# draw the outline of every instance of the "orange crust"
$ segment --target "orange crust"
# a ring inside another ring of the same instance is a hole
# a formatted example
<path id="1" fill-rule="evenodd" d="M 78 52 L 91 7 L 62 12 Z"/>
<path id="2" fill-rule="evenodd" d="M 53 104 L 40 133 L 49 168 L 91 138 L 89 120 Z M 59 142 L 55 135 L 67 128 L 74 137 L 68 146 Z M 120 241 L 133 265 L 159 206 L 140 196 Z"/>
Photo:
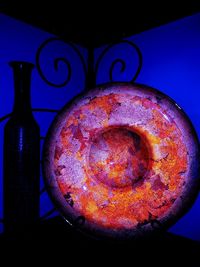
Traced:
<path id="1" fill-rule="evenodd" d="M 83 216 L 90 222 L 101 226 L 107 229 L 131 229 L 138 225 L 150 220 L 156 219 L 164 216 L 177 198 L 180 196 L 185 180 L 185 174 L 187 170 L 188 161 L 187 154 L 187 148 L 184 142 L 182 134 L 175 121 L 160 105 L 146 98 L 121 94 L 112 93 L 94 98 L 87 103 L 71 111 L 60 133 L 54 156 L 54 168 L 58 185 L 64 197 L 68 194 L 73 201 L 73 209 Z M 129 106 L 134 107 L 133 117 L 139 112 L 144 114 L 148 118 L 144 122 L 135 120 L 123 123 L 123 117 L 114 123 L 112 117 L 120 116 L 120 110 L 125 110 L 130 117 L 129 110 Z M 137 169 L 140 162 L 146 171 L 138 170 L 134 177 L 126 176 L 127 166 L 127 162 L 131 158 L 131 169 Z M 80 180 L 70 179 L 70 173 L 69 168 L 76 168 L 76 164 L 82 169 L 81 174 L 82 176 Z M 130 131 L 138 135 L 142 141 L 140 141 L 140 150 L 136 151 L 133 141 L 129 135 Z M 98 142 L 94 148 L 95 139 L 102 138 L 104 143 L 107 147 L 107 153 L 104 148 L 98 147 Z M 68 163 L 72 157 L 74 166 L 68 166 L 64 163 L 66 158 Z M 105 160 L 98 159 L 98 153 L 105 153 Z M 95 125 L 90 125 L 88 117 L 93 121 L 98 121 Z M 132 155 L 129 153 L 132 148 Z"/>

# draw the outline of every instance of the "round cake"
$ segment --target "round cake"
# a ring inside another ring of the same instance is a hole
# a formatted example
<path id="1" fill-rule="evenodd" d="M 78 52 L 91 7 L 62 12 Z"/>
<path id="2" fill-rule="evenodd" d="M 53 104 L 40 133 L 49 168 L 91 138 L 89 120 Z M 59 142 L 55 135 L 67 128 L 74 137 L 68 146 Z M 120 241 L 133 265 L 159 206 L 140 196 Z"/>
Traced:
<path id="1" fill-rule="evenodd" d="M 143 85 L 124 83 L 113 83 L 97 87 L 79 96 L 65 106 L 56 117 L 51 126 L 45 142 L 43 157 L 43 164 L 44 176 L 47 188 L 54 202 L 66 220 L 72 225 L 93 236 L 118 238 L 123 239 L 139 237 L 157 230 L 167 228 L 179 219 L 191 206 L 199 189 L 199 145 L 196 133 L 189 119 L 178 105 L 167 96 L 157 90 Z"/>

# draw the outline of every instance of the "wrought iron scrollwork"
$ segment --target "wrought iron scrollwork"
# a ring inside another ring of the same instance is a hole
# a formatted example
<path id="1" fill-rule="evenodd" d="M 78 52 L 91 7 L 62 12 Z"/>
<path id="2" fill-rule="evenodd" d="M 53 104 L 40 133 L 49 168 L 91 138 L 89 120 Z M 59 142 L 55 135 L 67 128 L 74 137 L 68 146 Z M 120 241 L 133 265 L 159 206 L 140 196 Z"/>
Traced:
<path id="1" fill-rule="evenodd" d="M 49 80 L 49 78 L 48 76 L 47 78 L 42 69 L 40 59 L 41 54 L 46 47 L 51 43 L 56 41 L 60 41 L 64 43 L 73 49 L 78 56 L 83 67 L 83 70 L 86 78 L 87 70 L 87 68 L 83 57 L 79 50 L 78 49 L 74 44 L 70 42 L 66 42 L 59 38 L 53 37 L 44 41 L 40 46 L 37 51 L 36 56 L 36 66 L 39 73 L 41 77 L 48 85 L 59 88 L 66 86 L 70 81 L 71 80 L 72 72 L 71 64 L 69 60 L 67 58 L 61 57 L 54 59 L 54 68 L 57 73 L 59 69 L 59 65 L 62 61 L 66 67 L 66 78 L 63 82 L 57 83 L 53 82 Z"/>
<path id="2" fill-rule="evenodd" d="M 85 76 L 85 81 L 87 77 L 87 67 L 84 59 L 82 55 L 78 49 L 74 44 L 70 42 L 66 42 L 60 38 L 56 38 L 52 37 L 44 41 L 40 46 L 37 51 L 36 56 L 36 66 L 39 73 L 41 77 L 48 85 L 59 88 L 66 86 L 70 82 L 72 75 L 72 69 L 70 61 L 66 58 L 62 57 L 55 58 L 53 62 L 54 69 L 57 73 L 60 69 L 60 63 L 64 63 L 66 70 L 66 76 L 65 80 L 59 83 L 56 83 L 49 80 L 50 77 L 46 77 L 42 69 L 40 59 L 41 59 L 41 55 L 45 48 L 51 43 L 56 41 L 60 41 L 66 43 L 78 56 L 83 67 L 84 74 Z M 138 46 L 132 42 L 127 40 L 123 40 L 112 44 L 108 45 L 103 51 L 98 58 L 94 67 L 94 72 L 97 79 L 97 72 L 98 74 L 100 64 L 105 55 L 111 50 L 114 46 L 122 44 L 128 45 L 133 48 L 136 52 L 138 56 L 138 64 L 136 72 L 133 74 L 133 78 L 128 82 L 134 82 L 137 78 L 141 70 L 142 64 L 142 54 Z M 117 64 L 120 64 L 121 68 L 120 70 L 122 74 L 126 71 L 127 67 L 126 61 L 120 58 L 116 58 L 111 64 L 109 71 L 109 78 L 112 83 L 114 81 L 113 74 L 114 69 Z M 33 108 L 32 111 L 35 112 L 44 112 L 57 113 L 59 110 L 43 108 Z M 53 208 L 40 218 L 43 220 L 47 218 L 57 210 Z M 4 121 L 10 117 L 13 113 L 10 113 L 0 118 L 0 123 Z M 44 186 L 40 191 L 40 195 L 47 191 Z M 0 223 L 2 223 L 4 219 L 0 218 Z M 41 136 L 42 141 L 45 137 Z"/>
<path id="3" fill-rule="evenodd" d="M 96 64 L 95 68 L 96 78 L 99 68 L 100 64 L 105 55 L 115 46 L 117 45 L 124 44 L 128 45 L 133 48 L 136 52 L 138 56 L 138 66 L 136 71 L 133 75 L 133 78 L 128 82 L 134 82 L 137 78 L 141 70 L 142 64 L 142 54 L 138 46 L 134 43 L 130 41 L 126 40 L 120 40 L 122 41 L 111 44 L 105 48 L 98 58 Z M 125 72 L 126 70 L 126 61 L 120 58 L 116 58 L 112 63 L 110 67 L 109 74 L 109 78 L 112 83 L 114 81 L 113 76 L 113 71 L 117 63 L 121 65 L 121 73 Z"/>
<path id="4" fill-rule="evenodd" d="M 56 211 L 56 208 L 55 207 L 53 208 L 47 212 L 42 216 L 41 217 L 41 218 L 39 219 L 44 220 L 46 219 Z"/>
<path id="5" fill-rule="evenodd" d="M 7 114 L 4 116 L 0 118 L 0 123 L 7 119 L 11 116 L 12 113 L 8 113 L 10 114 Z"/>
<path id="6" fill-rule="evenodd" d="M 45 112 L 56 113 L 60 111 L 56 109 L 42 108 L 32 108 L 32 111 L 35 112 Z"/>
<path id="7" fill-rule="evenodd" d="M 40 191 L 40 195 L 42 195 L 46 190 L 46 188 L 44 186 Z"/>

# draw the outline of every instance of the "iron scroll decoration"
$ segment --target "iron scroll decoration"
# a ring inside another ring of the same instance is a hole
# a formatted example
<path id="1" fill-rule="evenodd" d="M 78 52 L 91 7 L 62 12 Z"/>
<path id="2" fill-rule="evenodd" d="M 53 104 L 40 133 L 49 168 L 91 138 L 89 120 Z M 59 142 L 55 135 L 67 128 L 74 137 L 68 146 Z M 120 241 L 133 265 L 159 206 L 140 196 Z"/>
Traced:
<path id="1" fill-rule="evenodd" d="M 57 73 L 59 66 L 59 62 L 63 62 L 65 64 L 67 71 L 67 73 L 65 81 L 61 83 L 54 83 L 48 79 L 43 72 L 41 65 L 40 58 L 43 51 L 49 44 L 56 41 L 60 41 L 71 47 L 77 54 L 79 58 L 82 65 L 85 77 L 85 86 L 86 84 L 87 69 L 85 61 L 83 57 L 76 46 L 72 43 L 61 40 L 63 39 L 57 38 L 50 38 L 43 42 L 38 49 L 36 55 L 36 66 L 39 73 L 41 77 L 48 85 L 59 88 L 66 86 L 67 86 L 71 79 L 72 75 L 72 70 L 70 62 L 66 58 L 62 57 L 56 58 L 54 61 L 54 68 Z M 138 46 L 134 43 L 130 41 L 126 40 L 121 40 L 120 42 L 116 42 L 109 45 L 102 51 L 97 60 L 95 65 L 94 66 L 94 71 L 96 78 L 99 70 L 100 64 L 103 59 L 110 50 L 116 46 L 122 44 L 127 45 L 133 48 L 133 50 L 137 53 L 138 59 L 138 66 L 136 71 L 133 75 L 132 79 L 128 82 L 135 82 L 141 70 L 142 66 L 142 54 Z M 122 73 L 126 71 L 126 61 L 120 58 L 116 58 L 118 59 L 114 59 L 110 66 L 109 75 L 110 82 L 114 82 L 113 76 L 114 66 L 115 68 L 116 64 L 120 64 L 121 66 L 121 73 Z"/>
<path id="2" fill-rule="evenodd" d="M 55 72 L 59 71 L 61 67 L 60 62 L 65 63 L 61 65 L 66 69 L 66 78 L 61 82 L 56 83 L 46 77 L 43 71 L 41 63 L 41 56 L 47 46 L 53 42 L 61 41 L 65 43 L 73 49 L 78 56 L 82 65 L 85 78 L 85 88 L 87 83 L 86 78 L 88 75 L 86 64 L 84 59 L 78 49 L 74 44 L 66 42 L 58 38 L 51 38 L 44 41 L 38 49 L 36 55 L 36 66 L 42 80 L 50 86 L 52 87 L 59 88 L 69 85 L 72 77 L 73 73 L 72 65 L 68 59 L 63 57 L 57 57 L 53 62 Z M 101 63 L 104 58 L 112 49 L 114 47 L 120 44 L 127 45 L 131 47 L 136 53 L 138 57 L 138 63 L 137 68 L 131 79 L 127 82 L 131 83 L 135 82 L 141 70 L 142 66 L 142 54 L 139 48 L 135 44 L 131 42 L 126 40 L 122 40 L 121 42 L 114 43 L 106 47 L 97 59 L 95 64 L 93 64 L 93 68 L 96 79 Z M 109 78 L 110 82 L 114 82 L 114 76 L 115 66 L 117 65 L 121 67 L 120 71 L 123 75 L 127 70 L 127 65 L 125 60 L 118 57 L 112 61 L 109 70 Z M 149 214 L 149 221 L 152 228 L 162 230 L 162 226 L 159 221 L 155 218 L 150 216 L 152 214 Z M 51 112 L 57 114 L 60 110 L 41 108 L 32 108 L 33 112 Z M 43 215 L 40 219 L 43 220 L 47 219 L 49 216 L 53 214 L 56 208 L 54 207 Z M 85 224 L 85 216 L 78 216 L 76 221 L 78 228 L 81 224 Z M 142 224 L 138 224 L 138 229 L 139 231 L 146 227 L 146 220 Z M 0 123 L 4 121 L 10 117 L 11 113 L 0 118 Z M 41 188 L 40 195 L 46 191 L 46 188 Z M 71 200 L 66 193 L 66 200 L 70 203 Z M 40 139 L 43 140 L 47 137 L 41 135 Z M 4 220 L 0 218 L 0 224 Z M 165 160 L 164 158 L 160 160 Z M 94 89 L 92 93 L 94 93 Z"/>
<path id="3" fill-rule="evenodd" d="M 65 219 L 69 224 L 90 235 L 100 237 L 109 237 L 122 239 L 139 237 L 162 230 L 166 230 L 188 211 L 197 195 L 198 190 L 199 152 L 198 139 L 194 129 L 187 116 L 179 106 L 168 96 L 156 89 L 146 85 L 115 82 L 107 84 L 99 85 L 85 92 L 66 104 L 52 123 L 45 140 L 43 151 L 43 170 L 46 187 L 51 198 Z M 121 65 L 121 72 L 124 72 L 128 64 L 117 57 L 111 65 L 109 76 L 112 82 L 116 63 Z M 142 65 L 138 66 L 136 74 L 131 81 L 135 81 Z M 90 51 L 88 62 L 92 65 L 92 52 Z M 97 59 L 96 73 L 100 65 L 101 57 L 99 62 Z M 110 48 L 109 46 L 103 53 L 102 59 Z M 94 73 L 93 69 L 89 69 L 89 73 Z"/>
<path id="4" fill-rule="evenodd" d="M 85 88 L 87 83 L 86 79 L 87 75 L 87 65 L 82 55 L 76 45 L 70 42 L 65 41 L 60 38 L 53 37 L 44 41 L 39 47 L 36 53 L 36 67 L 39 74 L 42 80 L 47 84 L 52 87 L 58 88 L 62 88 L 66 86 L 70 83 L 73 72 L 70 61 L 64 57 L 59 57 L 53 60 L 53 64 L 55 72 L 58 72 L 60 69 L 59 65 L 62 61 L 66 69 L 66 76 L 65 80 L 59 83 L 52 82 L 48 77 L 46 77 L 42 69 L 41 62 L 41 57 L 42 53 L 48 46 L 50 44 L 54 42 L 61 42 L 65 44 L 69 47 L 73 49 L 73 50 L 77 55 L 81 63 L 85 78 Z M 134 43 L 130 41 L 126 40 L 120 40 L 122 41 L 112 43 L 105 48 L 101 53 L 97 59 L 96 63 L 94 66 L 94 71 L 96 78 L 100 67 L 100 64 L 106 55 L 116 46 L 121 44 L 126 45 L 130 47 L 137 53 L 138 59 L 138 65 L 135 73 L 132 74 L 133 76 L 129 82 L 135 82 L 141 70 L 142 66 L 142 54 L 138 46 Z M 119 58 L 115 58 L 112 62 L 110 66 L 109 73 L 109 81 L 114 83 L 113 74 L 116 65 L 119 64 L 121 65 L 121 73 L 127 72 L 126 60 Z M 59 110 L 43 108 L 33 108 L 32 111 L 35 112 L 40 112 L 55 113 L 55 114 L 59 112 Z M 54 213 L 56 209 L 52 207 L 52 209 L 42 216 L 41 219 L 42 220 L 47 218 Z M 12 113 L 8 113 L 0 118 L 0 124 L 6 120 L 10 117 Z M 40 196 L 46 191 L 45 187 L 40 190 Z M 40 139 L 41 140 L 45 139 L 45 136 L 41 136 Z M 0 218 L 0 224 L 4 220 Z M 81 222 L 83 220 L 80 218 Z"/>
<path id="5" fill-rule="evenodd" d="M 67 71 L 67 76 L 65 80 L 65 82 L 58 84 L 53 83 L 43 74 L 42 69 L 40 65 L 40 57 L 43 50 L 47 46 L 52 42 L 57 41 L 61 41 L 71 46 L 78 55 L 81 63 L 82 63 L 83 69 L 85 76 L 85 87 L 87 84 L 86 78 L 87 76 L 87 70 L 86 65 L 84 61 L 84 59 L 75 45 L 71 43 L 67 42 L 64 41 L 58 38 L 51 38 L 42 43 L 38 50 L 36 54 L 36 66 L 39 73 L 42 79 L 49 85 L 58 88 L 60 88 L 67 85 L 70 81 L 73 72 L 72 71 L 70 63 L 66 58 L 59 58 L 55 59 L 54 64 L 55 69 L 57 72 L 58 68 L 58 63 L 61 61 L 65 63 L 67 67 L 68 73 Z M 109 45 L 102 51 L 97 60 L 95 65 L 94 66 L 94 73 L 96 78 L 99 70 L 100 64 L 104 57 L 116 46 L 120 44 L 128 45 L 130 47 L 137 53 L 138 59 L 138 65 L 135 73 L 133 73 L 133 77 L 132 78 L 129 82 L 135 82 L 141 70 L 142 66 L 142 54 L 138 46 L 134 43 L 127 40 L 121 40 L 120 42 L 116 42 Z M 123 59 L 117 58 L 118 59 L 114 59 L 110 66 L 109 75 L 110 82 L 113 82 L 113 74 L 114 68 L 117 64 L 121 64 L 121 73 L 126 71 L 126 63 Z M 42 218 L 46 218 L 52 214 L 55 210 L 55 208 L 52 209 L 52 210 L 46 213 Z M 41 189 L 41 193 L 45 193 L 45 188 Z"/>
<path id="6" fill-rule="evenodd" d="M 126 40 L 122 40 L 119 42 L 111 44 L 104 49 L 98 58 L 95 66 L 95 70 L 96 78 L 98 73 L 99 67 L 101 62 L 104 57 L 111 49 L 120 44 L 125 44 L 131 47 L 137 52 L 138 58 L 138 66 L 135 73 L 133 74 L 133 78 L 128 82 L 135 82 L 141 70 L 142 66 L 142 54 L 138 46 L 134 43 L 130 41 Z M 125 72 L 126 70 L 126 63 L 123 59 L 117 58 L 111 64 L 109 72 L 109 76 L 110 82 L 114 82 L 113 75 L 114 67 L 118 64 L 122 65 L 121 66 L 121 73 Z"/>
<path id="7" fill-rule="evenodd" d="M 47 78 L 44 74 L 42 70 L 40 59 L 40 57 L 43 51 L 50 43 L 58 41 L 60 42 L 60 41 L 66 44 L 72 48 L 76 53 L 78 56 L 83 67 L 83 70 L 86 78 L 87 68 L 84 59 L 77 47 L 72 43 L 70 42 L 64 42 L 62 39 L 58 38 L 50 38 L 46 40 L 41 44 L 36 53 L 36 66 L 39 73 L 41 77 L 48 85 L 59 88 L 66 86 L 70 82 L 72 74 L 72 70 L 71 65 L 68 59 L 63 57 L 56 58 L 54 61 L 54 68 L 56 72 L 59 70 L 59 63 L 63 62 L 67 70 L 67 74 L 66 78 L 63 82 L 59 83 L 54 83 Z"/>

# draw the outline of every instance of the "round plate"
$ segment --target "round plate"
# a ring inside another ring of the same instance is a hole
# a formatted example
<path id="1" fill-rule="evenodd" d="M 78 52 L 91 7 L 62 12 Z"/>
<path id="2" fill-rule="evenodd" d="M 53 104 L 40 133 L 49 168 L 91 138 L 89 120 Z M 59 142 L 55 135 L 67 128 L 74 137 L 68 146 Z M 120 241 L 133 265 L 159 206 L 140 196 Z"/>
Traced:
<path id="1" fill-rule="evenodd" d="M 168 97 L 157 90 L 143 85 L 122 83 L 114 83 L 101 86 L 75 98 L 72 102 L 68 103 L 56 117 L 48 133 L 44 148 L 44 162 L 43 166 L 45 180 L 49 193 L 64 217 L 70 224 L 77 226 L 85 232 L 96 236 L 120 238 L 125 239 L 140 236 L 158 229 L 165 228 L 171 225 L 186 212 L 193 202 L 199 189 L 199 145 L 197 136 L 188 118 L 179 106 Z"/>

